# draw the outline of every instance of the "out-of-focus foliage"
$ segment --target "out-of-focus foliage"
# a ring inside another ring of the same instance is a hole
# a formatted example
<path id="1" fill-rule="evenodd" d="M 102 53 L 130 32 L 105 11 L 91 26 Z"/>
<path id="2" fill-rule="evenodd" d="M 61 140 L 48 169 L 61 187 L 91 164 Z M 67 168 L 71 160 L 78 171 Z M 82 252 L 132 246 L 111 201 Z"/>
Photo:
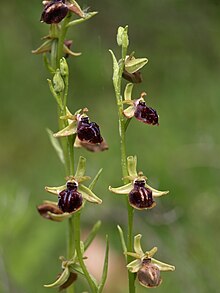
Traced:
<path id="1" fill-rule="evenodd" d="M 117 119 L 113 89 L 111 82 L 112 66 L 108 48 L 120 53 L 116 43 L 116 30 L 119 25 L 129 25 L 130 51 L 136 50 L 136 55 L 148 57 L 149 62 L 142 71 L 144 82 L 136 87 L 135 92 L 137 99 L 141 91 L 147 91 L 149 105 L 156 109 L 160 116 L 160 127 L 151 127 L 133 120 L 128 131 L 127 149 L 128 155 L 138 155 L 138 167 L 150 178 L 148 183 L 161 189 L 170 189 L 170 195 L 160 199 L 153 210 L 135 213 L 135 234 L 143 233 L 143 248 L 159 247 L 158 258 L 175 265 L 177 270 L 171 274 L 163 274 L 164 282 L 155 292 L 190 293 L 219 292 L 219 277 L 220 265 L 218 252 L 220 244 L 219 234 L 220 206 L 219 202 L 220 148 L 219 116 L 220 100 L 220 0 L 198 1 L 169 0 L 109 1 L 79 1 L 83 8 L 89 6 L 100 13 L 90 21 L 72 29 L 69 35 L 73 40 L 73 51 L 83 51 L 83 56 L 70 59 L 71 85 L 69 103 L 72 111 L 85 106 L 89 108 L 91 118 L 99 124 L 110 148 L 108 152 L 93 154 L 80 150 L 75 153 L 87 156 L 88 174 L 93 175 L 103 166 L 104 170 L 95 192 L 103 198 L 103 206 L 87 206 L 87 213 L 83 212 L 84 226 L 89 228 L 99 217 L 103 222 L 101 235 L 110 234 L 111 247 L 121 252 L 116 224 L 126 227 L 125 198 L 108 193 L 108 185 L 116 186 L 121 184 Z M 46 198 L 53 199 L 44 192 L 44 185 L 58 185 L 63 182 L 64 172 L 51 146 L 45 130 L 47 126 L 57 132 L 56 109 L 55 103 L 49 92 L 46 80 L 48 76 L 40 56 L 33 56 L 30 51 L 40 45 L 40 38 L 47 33 L 48 26 L 39 22 L 42 6 L 40 1 L 2 1 L 0 13 L 1 32 L 0 37 L 0 92 L 1 100 L 0 131 L 1 135 L 0 154 L 0 292 L 7 293 L 32 292 L 37 293 L 50 292 L 41 285 L 53 279 L 59 271 L 58 255 L 65 255 L 66 223 L 55 223 L 43 220 L 36 212 L 36 205 Z M 119 285 L 117 292 L 127 292 L 120 280 L 113 281 Z M 148 290 L 138 287 L 138 293 Z"/>

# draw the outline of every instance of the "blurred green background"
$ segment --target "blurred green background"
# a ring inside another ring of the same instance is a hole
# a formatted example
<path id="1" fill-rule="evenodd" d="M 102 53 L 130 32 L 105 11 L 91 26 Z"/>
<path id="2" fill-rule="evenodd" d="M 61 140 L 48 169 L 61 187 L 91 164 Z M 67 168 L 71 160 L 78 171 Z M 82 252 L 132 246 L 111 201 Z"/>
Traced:
<path id="1" fill-rule="evenodd" d="M 108 185 L 119 186 L 121 181 L 117 116 L 113 89 L 111 81 L 112 71 L 111 59 L 108 49 L 112 48 L 118 57 L 120 53 L 115 41 L 117 26 L 129 24 L 130 52 L 135 50 L 137 57 L 147 57 L 149 62 L 142 71 L 145 82 L 135 87 L 135 99 L 143 90 L 148 93 L 148 104 L 157 110 L 160 116 L 160 127 L 151 127 L 134 120 L 129 127 L 127 141 L 127 155 L 138 155 L 138 167 L 148 176 L 151 185 L 163 190 L 170 189 L 170 195 L 157 200 L 157 207 L 153 210 L 135 213 L 135 233 L 143 233 L 143 246 L 146 250 L 158 245 L 157 259 L 176 265 L 176 272 L 163 274 L 163 284 L 154 292 L 191 293 L 219 292 L 219 278 L 220 268 L 219 255 L 220 239 L 219 235 L 220 223 L 219 185 L 220 165 L 219 151 L 220 137 L 219 129 L 220 81 L 220 0 L 191 1 L 175 0 L 104 1 L 80 1 L 81 7 L 99 11 L 98 15 L 91 20 L 70 30 L 68 38 L 73 39 L 73 51 L 83 51 L 82 57 L 69 59 L 71 84 L 69 100 L 69 106 L 72 111 L 84 107 L 89 107 L 91 119 L 99 124 L 110 148 L 108 152 L 93 154 L 78 149 L 76 155 L 87 156 L 87 174 L 93 176 L 103 166 L 104 171 L 95 191 L 103 200 L 103 206 L 87 205 L 82 214 L 83 230 L 87 230 L 100 218 L 103 223 L 99 236 L 100 250 L 104 252 L 103 241 L 106 233 L 110 236 L 113 259 L 107 292 L 126 292 L 126 275 L 116 225 L 120 224 L 126 231 L 125 197 L 108 193 Z M 41 37 L 47 34 L 48 26 L 39 22 L 42 6 L 41 1 L 2 1 L 0 13 L 0 85 L 1 104 L 0 127 L 1 139 L 0 152 L 0 293 L 30 293 L 58 292 L 43 288 L 42 284 L 52 282 L 60 270 L 59 255 L 65 255 L 66 245 L 66 222 L 58 224 L 41 219 L 36 211 L 36 205 L 52 197 L 44 191 L 44 186 L 64 184 L 64 171 L 50 144 L 45 128 L 57 131 L 56 105 L 49 92 L 46 80 L 48 76 L 41 57 L 32 55 L 31 50 L 39 46 Z M 96 257 L 93 266 L 102 266 L 103 260 Z M 87 289 L 86 284 L 82 281 L 77 293 Z M 94 245 L 91 255 L 95 257 L 99 246 Z M 138 286 L 137 292 L 148 291 Z"/>

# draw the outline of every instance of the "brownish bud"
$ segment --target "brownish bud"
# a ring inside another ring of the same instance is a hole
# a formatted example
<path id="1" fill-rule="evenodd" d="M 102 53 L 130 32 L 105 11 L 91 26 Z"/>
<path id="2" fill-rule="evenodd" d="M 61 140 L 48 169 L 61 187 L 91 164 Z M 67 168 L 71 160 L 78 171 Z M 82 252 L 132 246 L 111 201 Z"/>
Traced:
<path id="1" fill-rule="evenodd" d="M 133 72 L 135 73 L 130 73 L 124 69 L 123 74 L 122 72 L 122 77 L 126 80 L 132 83 L 141 83 L 143 81 L 141 72 L 139 71 Z"/>
<path id="2" fill-rule="evenodd" d="M 160 271 L 157 265 L 151 263 L 151 259 L 146 259 L 144 260 L 143 260 L 141 269 L 138 271 L 137 276 L 139 281 L 141 285 L 145 287 L 150 288 L 158 287 L 161 283 L 162 281 L 160 275 Z"/>

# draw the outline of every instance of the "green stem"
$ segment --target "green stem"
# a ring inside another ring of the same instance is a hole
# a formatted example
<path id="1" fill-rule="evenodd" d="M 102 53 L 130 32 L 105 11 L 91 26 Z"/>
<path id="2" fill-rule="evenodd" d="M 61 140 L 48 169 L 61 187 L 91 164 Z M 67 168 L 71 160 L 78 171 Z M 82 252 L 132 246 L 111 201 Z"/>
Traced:
<path id="1" fill-rule="evenodd" d="M 57 64 L 59 64 L 59 62 L 63 55 L 63 48 L 66 35 L 68 28 L 67 26 L 70 21 L 71 17 L 71 13 L 69 12 L 67 16 L 63 21 L 61 25 L 59 37 L 58 42 L 57 59 Z"/>
<path id="2" fill-rule="evenodd" d="M 128 175 L 127 166 L 126 143 L 126 130 L 128 125 L 123 114 L 123 103 L 121 92 L 122 74 L 124 69 L 124 65 L 127 52 L 127 48 L 122 46 L 122 57 L 119 69 L 118 78 L 118 83 L 116 88 L 115 89 L 117 105 L 118 105 L 119 128 L 120 139 L 121 159 L 121 164 L 123 177 L 126 177 Z M 132 251 L 133 249 L 133 208 L 131 207 L 126 198 L 127 206 L 128 224 L 127 243 L 127 247 L 128 251 Z M 129 293 L 135 293 L 135 277 L 133 273 L 129 272 L 128 271 Z M 127 263 L 131 262 L 132 261 L 132 257 L 128 256 L 127 259 Z M 124 184 L 128 183 L 128 179 L 124 179 Z"/>
<path id="3" fill-rule="evenodd" d="M 81 249 L 80 240 L 81 239 L 80 234 L 80 211 L 76 213 L 74 217 L 74 224 L 75 242 L 75 246 L 78 258 L 79 263 L 83 271 L 84 275 L 87 280 L 91 290 L 91 292 L 97 292 L 97 290 L 96 286 L 89 273 L 83 260 L 83 257 Z"/>

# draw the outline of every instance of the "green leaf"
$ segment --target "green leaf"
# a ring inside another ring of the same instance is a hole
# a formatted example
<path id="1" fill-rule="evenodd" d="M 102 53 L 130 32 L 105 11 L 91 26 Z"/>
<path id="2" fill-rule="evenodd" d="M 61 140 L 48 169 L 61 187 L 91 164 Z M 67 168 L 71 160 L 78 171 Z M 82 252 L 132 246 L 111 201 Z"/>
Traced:
<path id="1" fill-rule="evenodd" d="M 132 83 L 128 83 L 126 86 L 124 93 L 124 100 L 127 100 L 128 101 L 132 100 L 132 97 L 131 97 L 134 84 Z"/>
<path id="2" fill-rule="evenodd" d="M 119 232 L 122 248 L 123 252 L 125 256 L 126 261 L 127 261 L 126 252 L 127 254 L 127 249 L 125 240 L 124 235 L 122 228 L 118 225 L 117 226 Z"/>
<path id="3" fill-rule="evenodd" d="M 113 83 L 116 90 L 118 86 L 119 74 L 119 66 L 116 58 L 112 50 L 109 50 L 110 54 L 111 52 L 113 63 Z"/>
<path id="4" fill-rule="evenodd" d="M 133 189 L 133 184 L 131 183 L 129 183 L 127 184 L 117 188 L 112 188 L 114 187 L 109 186 L 109 190 L 114 193 L 119 194 L 129 194 L 132 189 Z"/>
<path id="5" fill-rule="evenodd" d="M 81 184 L 80 184 L 78 188 L 79 192 L 81 192 L 84 199 L 90 202 L 100 204 L 102 203 L 102 200 L 93 193 L 90 189 L 85 186 Z"/>
<path id="6" fill-rule="evenodd" d="M 69 269 L 67 266 L 63 271 L 59 278 L 53 283 L 46 285 L 44 285 L 44 287 L 51 288 L 58 287 L 62 285 L 68 280 L 70 273 Z"/>
<path id="7" fill-rule="evenodd" d="M 91 183 L 90 182 L 89 189 L 92 190 L 93 190 L 101 174 L 103 170 L 103 168 L 101 168 L 96 175 Z"/>
<path id="8" fill-rule="evenodd" d="M 88 247 L 89 247 L 93 240 L 96 236 L 101 226 L 101 221 L 97 221 L 95 225 L 94 225 L 92 229 L 88 235 L 85 241 L 84 242 L 84 250 L 86 251 Z"/>
<path id="9" fill-rule="evenodd" d="M 83 177 L 85 173 L 86 169 L 86 158 L 85 158 L 81 156 L 80 155 L 79 159 L 76 172 L 74 177 L 76 178 L 81 177 Z"/>
<path id="10" fill-rule="evenodd" d="M 101 293 L 102 292 L 107 278 L 108 268 L 109 251 L 109 244 L 108 235 L 106 235 L 106 247 L 105 256 L 103 268 L 102 276 L 100 284 L 98 287 L 98 293 Z"/>
<path id="11" fill-rule="evenodd" d="M 49 136 L 50 141 L 59 158 L 62 163 L 65 164 L 64 156 L 62 148 L 60 144 L 57 139 L 54 138 L 53 133 L 50 129 L 46 129 Z"/>

